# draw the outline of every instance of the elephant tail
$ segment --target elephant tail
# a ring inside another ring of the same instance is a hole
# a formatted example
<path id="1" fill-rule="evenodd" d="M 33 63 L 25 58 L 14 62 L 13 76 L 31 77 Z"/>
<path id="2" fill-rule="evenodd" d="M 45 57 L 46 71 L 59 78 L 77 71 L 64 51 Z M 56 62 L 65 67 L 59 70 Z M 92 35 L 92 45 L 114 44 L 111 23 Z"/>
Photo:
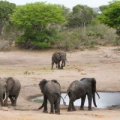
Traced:
<path id="1" fill-rule="evenodd" d="M 95 78 L 92 78 L 92 88 L 93 100 L 94 106 L 97 107 L 95 98 L 96 86 L 96 82 Z"/>
<path id="2" fill-rule="evenodd" d="M 66 103 L 62 96 L 59 96 L 62 98 L 63 102 L 63 103 L 66 107 Z"/>
<path id="3" fill-rule="evenodd" d="M 62 97 L 63 103 L 66 107 L 66 103 L 62 96 L 60 94 L 57 94 L 61 99 Z"/>
<path id="4" fill-rule="evenodd" d="M 39 110 L 43 108 L 44 106 L 44 101 L 42 104 L 38 109 Z"/>
<path id="5" fill-rule="evenodd" d="M 67 92 L 64 98 L 66 98 L 66 97 L 68 94 Z"/>
<path id="6" fill-rule="evenodd" d="M 98 97 L 99 100 L 100 98 L 100 97 L 97 91 L 96 92 L 96 93 Z"/>

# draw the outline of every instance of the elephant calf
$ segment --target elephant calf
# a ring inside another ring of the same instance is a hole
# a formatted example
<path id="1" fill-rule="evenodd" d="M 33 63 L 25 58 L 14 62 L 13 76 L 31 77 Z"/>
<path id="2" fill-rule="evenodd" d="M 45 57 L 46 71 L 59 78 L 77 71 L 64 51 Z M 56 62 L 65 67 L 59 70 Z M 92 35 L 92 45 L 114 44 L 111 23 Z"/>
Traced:
<path id="1" fill-rule="evenodd" d="M 41 90 L 42 94 L 43 92 L 44 100 L 42 106 L 37 109 L 40 109 L 44 107 L 44 111 L 43 112 L 47 113 L 48 112 L 47 105 L 47 100 L 49 100 L 51 107 L 50 113 L 54 113 L 54 109 L 56 114 L 60 114 L 60 101 L 61 93 L 61 89 L 60 85 L 57 80 L 46 81 L 48 80 L 44 79 L 42 79 L 44 80 L 40 81 L 39 86 Z"/>
<path id="2" fill-rule="evenodd" d="M 19 80 L 16 79 L 12 77 L 8 77 L 6 78 L 0 78 L 0 101 L 2 106 L 7 106 L 8 97 L 9 98 L 10 98 L 12 106 L 16 106 L 17 99 L 21 88 L 21 84 L 20 84 Z"/>
<path id="3" fill-rule="evenodd" d="M 53 53 L 52 58 L 52 64 L 51 69 L 53 69 L 54 63 L 56 64 L 56 68 L 60 69 L 64 69 L 62 68 L 65 67 L 66 61 L 66 53 L 63 51 L 60 51 Z M 61 64 L 60 65 L 60 63 L 61 63 Z"/>

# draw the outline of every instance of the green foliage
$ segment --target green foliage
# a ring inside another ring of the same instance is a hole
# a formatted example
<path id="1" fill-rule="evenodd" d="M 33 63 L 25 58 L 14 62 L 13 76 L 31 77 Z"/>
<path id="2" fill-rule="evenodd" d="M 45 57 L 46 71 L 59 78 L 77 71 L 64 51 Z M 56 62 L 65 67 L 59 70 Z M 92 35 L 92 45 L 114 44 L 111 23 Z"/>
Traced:
<path id="1" fill-rule="evenodd" d="M 117 34 L 120 35 L 120 1 L 113 1 L 115 2 L 111 2 L 108 6 L 103 12 L 102 14 L 98 16 L 98 18 L 100 21 L 100 22 L 105 24 L 116 29 L 117 30 Z"/>
<path id="2" fill-rule="evenodd" d="M 108 8 L 108 5 L 101 5 L 99 8 L 102 13 L 104 10 Z"/>
<path id="3" fill-rule="evenodd" d="M 97 43 L 100 44 L 104 45 L 107 44 L 114 44 L 114 40 L 115 41 L 117 37 L 116 32 L 116 30 L 107 26 L 103 24 L 101 24 L 98 22 L 94 23 L 96 22 L 92 23 L 90 23 L 92 24 L 87 27 L 86 35 L 87 34 L 89 38 L 96 40 L 97 40 Z"/>
<path id="4" fill-rule="evenodd" d="M 90 48 L 93 48 L 98 44 L 96 40 L 90 40 L 89 43 Z"/>
<path id="5" fill-rule="evenodd" d="M 13 11 L 16 6 L 14 3 L 11 3 L 6 1 L 0 0 L 0 34 L 1 34 L 2 29 L 5 24 L 9 21 L 9 15 L 13 13 Z"/>
<path id="6" fill-rule="evenodd" d="M 9 20 L 9 14 L 12 14 L 14 9 L 16 5 L 12 3 L 10 3 L 6 1 L 2 1 L 0 0 L 0 22 L 4 22 Z"/>
<path id="7" fill-rule="evenodd" d="M 66 30 L 61 32 L 61 34 L 62 38 L 58 41 L 57 46 L 60 48 L 67 50 L 71 50 L 78 49 L 84 44 L 85 44 L 86 39 L 84 38 L 83 33 L 81 30 L 83 29 L 76 30 L 78 29 L 72 29 L 70 30 Z"/>
<path id="8" fill-rule="evenodd" d="M 68 26 L 73 27 L 78 27 L 83 26 L 84 22 L 86 25 L 90 23 L 93 17 L 93 9 L 87 6 L 83 5 L 75 5 L 77 6 L 73 7 L 73 10 L 69 17 L 68 22 Z"/>
<path id="9" fill-rule="evenodd" d="M 19 30 L 21 30 L 24 32 L 22 36 L 17 40 L 17 43 L 21 46 L 25 48 L 35 48 L 33 49 L 40 48 L 44 48 L 49 47 L 53 44 L 55 43 L 55 42 L 59 37 L 58 33 L 56 29 L 57 28 L 52 28 L 52 29 L 48 27 L 50 24 L 54 24 L 56 25 L 62 23 L 65 19 L 63 15 L 63 10 L 59 5 L 47 4 L 44 2 L 37 2 L 35 3 L 27 4 L 23 6 L 17 6 L 14 12 L 11 17 L 11 22 L 15 24 Z"/>

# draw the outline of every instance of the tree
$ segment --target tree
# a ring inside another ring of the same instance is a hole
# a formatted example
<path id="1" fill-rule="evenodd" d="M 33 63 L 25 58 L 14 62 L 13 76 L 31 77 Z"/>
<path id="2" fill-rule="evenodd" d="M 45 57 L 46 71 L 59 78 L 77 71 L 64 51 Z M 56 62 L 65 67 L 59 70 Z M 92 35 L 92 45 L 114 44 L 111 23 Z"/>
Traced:
<path id="1" fill-rule="evenodd" d="M 0 34 L 1 36 L 2 29 L 5 24 L 9 21 L 9 15 L 13 13 L 13 11 L 16 6 L 14 3 L 11 3 L 6 1 L 2 1 L 0 0 Z"/>
<path id="2" fill-rule="evenodd" d="M 77 27 L 83 25 L 85 22 L 85 24 L 89 24 L 91 21 L 93 17 L 93 9 L 85 5 L 75 5 L 77 6 L 73 7 L 73 10 L 70 16 L 69 15 L 68 24 L 70 27 Z"/>
<path id="3" fill-rule="evenodd" d="M 103 23 L 111 27 L 116 29 L 116 33 L 120 36 L 120 1 L 113 1 L 115 2 L 111 2 L 108 6 L 103 12 L 102 14 L 98 16 L 98 20 L 102 23 Z"/>
<path id="4" fill-rule="evenodd" d="M 18 29 L 23 31 L 23 35 L 18 38 L 17 43 L 23 47 L 28 48 L 41 48 L 50 47 L 58 38 L 59 37 L 57 31 L 54 27 L 50 28 L 49 29 L 49 25 L 53 25 L 62 23 L 65 19 L 63 15 L 63 10 L 59 5 L 47 4 L 44 2 L 37 2 L 35 3 L 27 4 L 23 6 L 17 6 L 14 12 L 11 17 L 11 22 L 15 24 L 16 25 Z"/>
<path id="5" fill-rule="evenodd" d="M 108 8 L 108 5 L 101 5 L 99 8 L 102 13 L 104 10 Z"/>

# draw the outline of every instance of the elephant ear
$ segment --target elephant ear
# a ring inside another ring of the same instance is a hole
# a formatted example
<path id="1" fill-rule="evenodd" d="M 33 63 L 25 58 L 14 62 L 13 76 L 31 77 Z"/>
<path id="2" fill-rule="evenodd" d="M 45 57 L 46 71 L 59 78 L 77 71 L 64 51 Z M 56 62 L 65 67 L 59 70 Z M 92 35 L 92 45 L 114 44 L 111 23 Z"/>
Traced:
<path id="1" fill-rule="evenodd" d="M 15 82 L 13 78 L 12 77 L 8 77 L 6 80 L 6 84 L 7 84 L 6 90 L 9 91 L 12 89 L 15 84 Z"/>
<path id="2" fill-rule="evenodd" d="M 51 80 L 51 81 L 59 85 L 60 86 L 59 82 L 56 80 L 55 79 Z"/>
<path id="3" fill-rule="evenodd" d="M 44 93 L 44 88 L 46 84 L 48 81 L 46 79 L 42 79 L 39 84 L 39 86 L 41 90 L 42 93 Z"/>

